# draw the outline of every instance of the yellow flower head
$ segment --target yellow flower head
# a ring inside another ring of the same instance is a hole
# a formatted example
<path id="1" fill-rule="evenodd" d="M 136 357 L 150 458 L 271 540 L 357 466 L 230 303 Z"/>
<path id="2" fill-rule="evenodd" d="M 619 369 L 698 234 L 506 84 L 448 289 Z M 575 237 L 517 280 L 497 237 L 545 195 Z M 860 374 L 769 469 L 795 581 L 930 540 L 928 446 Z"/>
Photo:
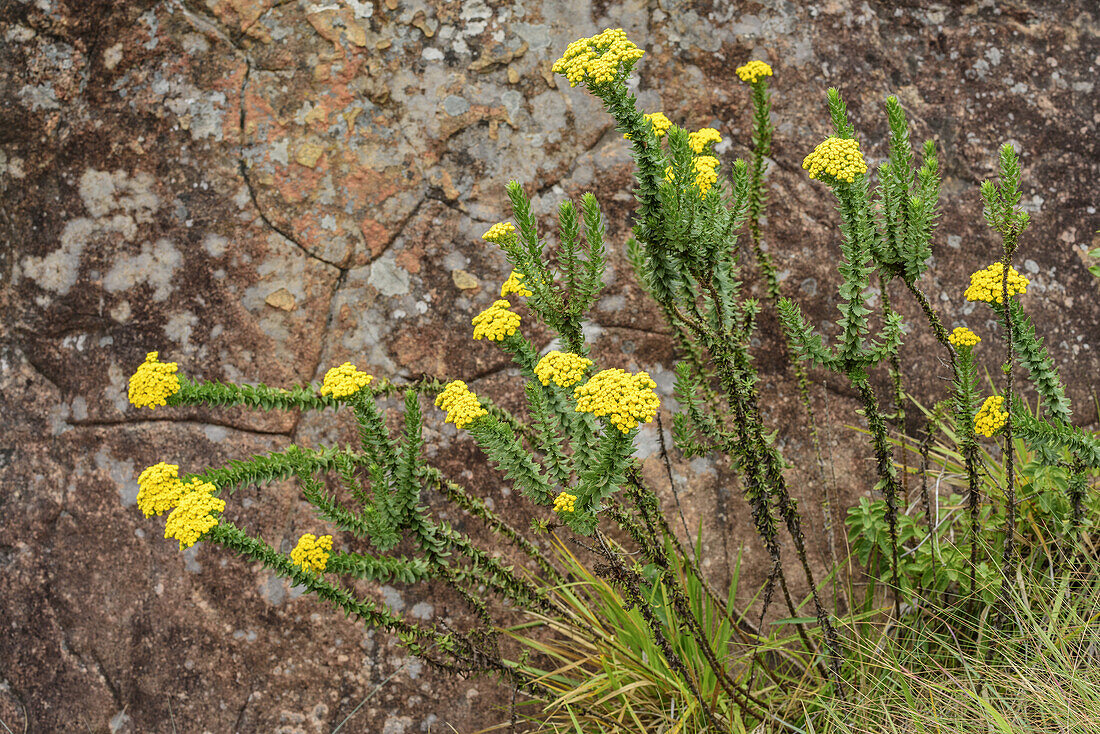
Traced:
<path id="1" fill-rule="evenodd" d="M 651 422 L 655 417 L 659 406 L 659 399 L 654 390 L 656 385 L 645 371 L 632 375 L 621 369 L 609 369 L 598 372 L 586 384 L 576 387 L 573 394 L 577 400 L 576 411 L 590 413 L 597 417 L 606 416 L 621 432 L 626 433 L 641 423 Z"/>
<path id="2" fill-rule="evenodd" d="M 460 429 L 477 419 L 489 413 L 482 407 L 475 394 L 469 390 L 465 382 L 457 380 L 448 384 L 435 400 L 435 405 L 447 412 L 445 422 L 450 422 Z"/>
<path id="3" fill-rule="evenodd" d="M 508 278 L 501 287 L 501 297 L 505 297 L 512 293 L 522 297 L 529 297 L 533 294 L 522 282 L 525 276 L 517 270 L 513 270 Z"/>
<path id="4" fill-rule="evenodd" d="M 549 385 L 551 380 L 560 387 L 568 387 L 582 380 L 586 369 L 594 363 L 590 360 L 572 353 L 554 350 L 547 353 L 537 364 L 534 371 L 536 376 L 543 385 Z"/>
<path id="5" fill-rule="evenodd" d="M 140 365 L 129 381 L 129 400 L 136 408 L 146 407 L 153 408 L 166 405 L 166 399 L 180 390 L 180 382 L 176 374 L 178 367 L 177 363 L 162 363 L 158 361 L 158 351 L 148 352 L 145 362 Z"/>
<path id="6" fill-rule="evenodd" d="M 643 118 L 651 123 L 654 133 L 657 138 L 663 137 L 672 125 L 671 120 L 661 112 L 643 114 Z M 624 139 L 632 139 L 629 133 L 624 133 Z"/>
<path id="7" fill-rule="evenodd" d="M 815 150 L 805 157 L 802 167 L 808 171 L 810 178 L 829 182 L 833 180 L 854 183 L 855 177 L 867 173 L 867 166 L 859 147 L 859 142 L 853 139 L 830 137 L 818 145 Z"/>
<path id="8" fill-rule="evenodd" d="M 967 300 L 1003 304 L 1003 292 L 1002 285 L 1003 263 L 998 261 L 993 263 L 988 267 L 972 274 L 970 286 L 966 290 L 964 294 Z M 1030 281 L 1018 273 L 1015 268 L 1010 266 L 1007 281 L 1008 296 L 1026 293 L 1026 289 Z"/>
<path id="9" fill-rule="evenodd" d="M 753 84 L 763 77 L 769 77 L 773 75 L 771 67 L 765 62 L 758 60 L 751 60 L 744 65 L 736 69 L 736 73 L 743 82 Z"/>
<path id="10" fill-rule="evenodd" d="M 716 183 L 718 178 L 717 169 L 719 162 L 717 157 L 706 155 L 693 158 L 693 168 L 695 175 L 694 184 L 699 190 L 701 196 L 705 195 L 712 185 Z M 670 182 L 675 180 L 675 173 L 671 165 L 665 169 L 665 180 Z"/>
<path id="11" fill-rule="evenodd" d="M 290 552 L 291 561 L 306 571 L 324 572 L 333 546 L 333 540 L 331 535 L 325 535 L 318 537 L 307 532 L 299 540 L 295 548 Z"/>
<path id="12" fill-rule="evenodd" d="M 518 329 L 521 320 L 519 315 L 509 310 L 511 304 L 506 300 L 496 300 L 493 305 L 472 319 L 472 323 L 475 328 L 473 336 L 475 340 L 486 338 L 492 341 L 501 341 L 508 336 L 512 335 Z"/>
<path id="13" fill-rule="evenodd" d="M 948 341 L 953 345 L 957 347 L 972 347 L 982 340 L 972 331 L 965 327 L 956 327 L 948 337 Z"/>
<path id="14" fill-rule="evenodd" d="M 695 185 L 700 191 L 701 195 L 705 195 L 709 190 L 712 185 L 716 183 L 718 178 L 717 169 L 719 162 L 717 158 L 713 156 L 699 156 L 694 159 Z"/>
<path id="15" fill-rule="evenodd" d="M 701 155 L 710 146 L 721 142 L 722 138 L 719 132 L 713 128 L 706 127 L 695 132 L 689 133 L 688 137 L 689 145 L 696 155 Z"/>
<path id="16" fill-rule="evenodd" d="M 579 84 L 599 85 L 611 82 L 617 79 L 621 73 L 628 73 L 636 62 L 645 53 L 628 39 L 624 31 L 620 29 L 607 29 L 591 38 L 581 38 L 569 44 L 563 56 L 555 62 L 552 68 L 553 72 L 565 75 L 573 88 Z"/>
<path id="17" fill-rule="evenodd" d="M 336 398 L 344 398 L 353 395 L 366 386 L 373 380 L 373 376 L 358 370 L 351 362 L 346 362 L 338 367 L 331 368 L 327 371 L 320 391 L 321 395 L 331 395 Z"/>
<path id="18" fill-rule="evenodd" d="M 555 499 L 553 509 L 557 513 L 567 512 L 574 512 L 575 508 L 576 496 L 565 491 L 561 491 Z"/>
<path id="19" fill-rule="evenodd" d="M 192 546 L 206 533 L 218 524 L 218 520 L 213 514 L 224 512 L 226 502 L 212 495 L 217 489 L 212 483 L 204 482 L 197 478 L 192 478 L 190 482 L 183 484 L 183 490 L 178 504 L 169 515 L 166 521 L 164 538 L 177 538 L 181 551 Z"/>
<path id="20" fill-rule="evenodd" d="M 185 486 L 178 478 L 178 466 L 161 462 L 145 469 L 139 476 L 139 490 L 137 498 L 137 505 L 146 517 L 158 516 L 174 508 L 179 502 Z"/>
<path id="21" fill-rule="evenodd" d="M 1003 396 L 990 396 L 984 402 L 975 417 L 975 431 L 979 434 L 987 437 L 991 437 L 1004 426 L 1008 418 L 1008 414 L 1002 408 L 1004 401 Z"/>
<path id="22" fill-rule="evenodd" d="M 490 227 L 490 229 L 481 237 L 487 241 L 499 245 L 516 241 L 516 230 L 513 224 L 509 222 L 498 222 Z"/>

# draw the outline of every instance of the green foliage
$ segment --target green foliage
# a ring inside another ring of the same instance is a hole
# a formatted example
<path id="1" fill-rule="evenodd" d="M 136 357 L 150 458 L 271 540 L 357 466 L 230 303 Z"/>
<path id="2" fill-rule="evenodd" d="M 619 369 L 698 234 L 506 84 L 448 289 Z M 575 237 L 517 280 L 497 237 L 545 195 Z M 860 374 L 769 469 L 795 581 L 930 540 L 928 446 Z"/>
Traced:
<path id="1" fill-rule="evenodd" d="M 876 262 L 884 269 L 910 283 L 915 282 L 927 268 L 931 253 L 931 241 L 939 212 L 938 201 L 939 187 L 938 160 L 934 141 L 925 141 L 920 170 L 914 170 L 914 158 L 906 115 L 895 96 L 886 99 L 886 111 L 890 129 L 889 160 L 879 169 L 879 183 L 877 199 L 880 239 L 875 251 Z"/>
<path id="2" fill-rule="evenodd" d="M 1098 278 L 1100 278 L 1100 247 L 1089 250 L 1086 255 L 1090 262 L 1093 263 L 1087 266 L 1089 273 Z"/>
<path id="3" fill-rule="evenodd" d="M 984 181 L 981 186 L 981 194 L 985 205 L 984 215 L 988 225 L 1007 237 L 1014 237 L 1028 227 L 1030 216 L 1018 206 L 1021 196 L 1019 183 L 1021 173 L 1018 157 L 1012 145 L 1007 143 L 1000 148 L 999 169 L 1000 182 Z"/>
<path id="4" fill-rule="evenodd" d="M 298 410 L 336 408 L 339 404 L 339 400 L 330 396 L 320 396 L 312 386 L 296 386 L 290 389 L 274 388 L 262 384 L 252 385 L 236 385 L 217 382 L 193 382 L 185 376 L 180 376 L 180 390 L 168 399 L 168 405 L 191 405 L 204 404 L 221 407 L 243 406 L 267 411 L 278 410 Z"/>
<path id="5" fill-rule="evenodd" d="M 506 425 L 483 417 L 468 427 L 469 433 L 499 472 L 508 480 L 512 481 L 520 492 L 539 504 L 548 504 L 552 501 L 551 486 L 534 460 L 522 446 L 514 433 Z"/>
<path id="6" fill-rule="evenodd" d="M 603 241 L 604 227 L 601 210 L 594 196 L 588 193 L 582 199 L 582 212 L 584 224 L 584 238 L 580 238 L 577 211 L 571 202 L 565 201 L 559 206 L 560 270 L 553 269 L 545 253 L 546 246 L 538 234 L 537 223 L 531 211 L 530 202 L 519 183 L 511 180 L 506 186 L 518 232 L 517 242 L 502 242 L 501 246 L 514 268 L 525 275 L 524 285 L 533 292 L 527 303 L 538 318 L 562 337 L 571 352 L 586 354 L 581 329 L 582 319 L 602 290 L 605 248 Z"/>
<path id="7" fill-rule="evenodd" d="M 1031 382 L 1041 398 L 1044 409 L 1051 418 L 1064 423 L 1069 422 L 1071 413 L 1070 401 L 1065 394 L 1062 382 L 1042 338 L 1037 337 L 1034 326 L 1018 301 L 1009 300 L 1008 314 L 1012 327 L 1012 341 L 1016 351 L 1016 360 L 1027 370 Z M 1004 308 L 997 304 L 990 304 L 993 310 L 1004 319 Z"/>

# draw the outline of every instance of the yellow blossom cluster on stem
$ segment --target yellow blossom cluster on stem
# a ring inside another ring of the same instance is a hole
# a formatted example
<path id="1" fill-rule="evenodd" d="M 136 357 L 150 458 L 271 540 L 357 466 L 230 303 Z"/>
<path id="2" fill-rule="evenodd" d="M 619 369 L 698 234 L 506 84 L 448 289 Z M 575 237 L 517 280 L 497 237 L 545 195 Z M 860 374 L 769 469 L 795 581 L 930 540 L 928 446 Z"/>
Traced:
<path id="1" fill-rule="evenodd" d="M 706 155 L 693 158 L 693 168 L 695 175 L 694 183 L 700 192 L 703 197 L 717 181 L 718 176 L 717 171 L 719 160 L 713 156 Z M 670 182 L 675 180 L 674 168 L 670 166 L 665 169 L 665 180 Z"/>
<path id="2" fill-rule="evenodd" d="M 176 374 L 178 367 L 177 363 L 163 363 L 158 361 L 159 352 L 148 352 L 145 360 L 130 378 L 128 395 L 130 403 L 138 408 L 145 407 L 153 409 L 157 406 L 166 406 L 166 399 L 180 390 L 180 382 Z"/>
<path id="3" fill-rule="evenodd" d="M 496 300 L 493 305 L 473 318 L 472 323 L 475 328 L 473 336 L 475 340 L 486 338 L 492 341 L 501 341 L 508 336 L 512 335 L 518 329 L 521 320 L 519 315 L 509 310 L 511 304 L 506 300 Z"/>
<path id="4" fill-rule="evenodd" d="M 599 85 L 614 81 L 624 69 L 628 70 L 645 53 L 628 39 L 624 30 L 620 29 L 607 29 L 592 37 L 581 38 L 569 44 L 563 56 L 554 63 L 551 71 L 565 75 L 573 87 L 583 83 Z"/>
<path id="5" fill-rule="evenodd" d="M 624 435 L 639 424 L 652 421 L 655 417 L 659 406 L 659 399 L 654 390 L 656 385 L 647 373 L 643 371 L 633 375 L 618 368 L 599 371 L 586 383 L 575 388 L 574 395 L 577 400 L 576 411 L 590 413 L 597 417 L 607 417 Z"/>
<path id="6" fill-rule="evenodd" d="M 141 471 L 138 479 L 139 489 L 137 500 L 138 507 L 145 517 L 158 516 L 178 505 L 185 487 L 178 477 L 178 465 L 160 462 Z"/>
<path id="7" fill-rule="evenodd" d="M 1004 426 L 1008 418 L 1008 413 L 1002 410 L 1004 400 L 1003 396 L 990 396 L 984 402 L 975 417 L 975 431 L 979 434 L 987 437 L 991 437 Z"/>
<path id="8" fill-rule="evenodd" d="M 663 137 L 672 125 L 671 120 L 662 112 L 644 114 L 643 118 L 651 123 L 654 133 L 657 138 Z M 629 133 L 624 133 L 623 137 L 628 140 L 632 138 Z"/>
<path id="9" fill-rule="evenodd" d="M 178 539 L 180 551 L 192 546 L 206 533 L 218 524 L 218 520 L 213 514 L 224 512 L 226 502 L 212 495 L 217 490 L 213 484 L 193 477 L 189 483 L 184 483 L 181 497 L 177 506 L 172 511 L 167 518 L 164 537 Z"/>
<path id="10" fill-rule="evenodd" d="M 481 238 L 487 241 L 499 245 L 507 243 L 514 242 L 516 238 L 516 230 L 513 224 L 509 222 L 498 222 L 490 227 Z"/>
<path id="11" fill-rule="evenodd" d="M 716 182 L 718 178 L 717 169 L 719 165 L 719 160 L 713 156 L 699 156 L 693 159 L 695 178 L 694 184 L 700 191 L 701 195 L 705 195 Z"/>
<path id="12" fill-rule="evenodd" d="M 705 195 L 718 178 L 717 169 L 719 165 L 719 160 L 713 156 L 706 155 L 693 158 L 693 168 L 695 175 L 694 184 L 699 190 L 701 196 Z M 665 168 L 665 180 L 670 182 L 675 180 L 675 173 L 672 166 Z"/>
<path id="13" fill-rule="evenodd" d="M 689 146 L 696 155 L 700 155 L 710 146 L 721 142 L 722 138 L 719 132 L 715 128 L 706 127 L 694 132 L 689 133 L 688 138 Z"/>
<path id="14" fill-rule="evenodd" d="M 802 167 L 808 171 L 810 178 L 829 182 L 828 178 L 823 177 L 822 173 L 837 181 L 853 183 L 856 177 L 865 174 L 868 169 L 858 143 L 855 139 L 830 137 L 821 143 L 804 159 Z"/>
<path id="15" fill-rule="evenodd" d="M 555 499 L 553 507 L 554 511 L 559 513 L 566 512 L 574 512 L 575 508 L 576 496 L 565 491 L 561 491 Z"/>
<path id="16" fill-rule="evenodd" d="M 590 360 L 570 352 L 563 352 L 556 350 L 551 350 L 537 364 L 534 371 L 536 376 L 544 386 L 549 384 L 551 380 L 560 387 L 568 387 L 575 384 L 583 379 L 585 371 L 594 363 Z"/>
<path id="17" fill-rule="evenodd" d="M 512 293 L 522 297 L 529 297 L 533 294 L 522 282 L 525 277 L 525 275 L 514 269 L 507 280 L 502 284 L 500 297 L 505 297 Z"/>
<path id="18" fill-rule="evenodd" d="M 751 60 L 744 65 L 737 68 L 736 72 L 741 81 L 753 84 L 763 77 L 769 77 L 773 75 L 770 65 L 760 60 Z"/>
<path id="19" fill-rule="evenodd" d="M 953 345 L 957 347 L 972 347 L 981 341 L 980 337 L 968 328 L 964 327 L 956 327 L 948 337 L 948 341 Z"/>
<path id="20" fill-rule="evenodd" d="M 967 300 L 1003 304 L 1004 294 L 1002 286 L 1003 262 L 997 261 L 986 268 L 972 274 L 970 284 L 964 294 Z M 1010 266 L 1007 281 L 1007 290 L 1009 296 L 1026 293 L 1026 289 L 1030 281 L 1019 274 L 1014 267 Z"/>
<path id="21" fill-rule="evenodd" d="M 305 533 L 300 539 L 290 554 L 292 562 L 306 571 L 324 572 L 333 546 L 333 539 L 331 535 L 316 536 L 310 533 Z"/>
<path id="22" fill-rule="evenodd" d="M 321 395 L 331 395 L 336 398 L 342 398 L 351 396 L 370 383 L 374 379 L 372 375 L 358 370 L 352 363 L 346 362 L 338 367 L 331 368 L 327 371 L 320 391 Z"/>
<path id="23" fill-rule="evenodd" d="M 435 405 L 446 412 L 445 422 L 450 422 L 460 429 L 465 427 L 473 421 L 489 413 L 482 407 L 475 394 L 469 390 L 465 382 L 457 380 L 448 384 L 435 400 Z"/>

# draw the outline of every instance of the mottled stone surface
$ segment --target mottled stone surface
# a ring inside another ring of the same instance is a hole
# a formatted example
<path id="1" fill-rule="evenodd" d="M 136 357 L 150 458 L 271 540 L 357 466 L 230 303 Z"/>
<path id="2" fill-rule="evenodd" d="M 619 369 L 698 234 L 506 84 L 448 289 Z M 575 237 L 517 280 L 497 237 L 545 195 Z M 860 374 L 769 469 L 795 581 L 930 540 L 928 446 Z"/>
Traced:
<path id="1" fill-rule="evenodd" d="M 1033 284 L 1026 301 L 1067 379 L 1082 424 L 1097 418 L 1088 398 L 1100 363 L 1100 306 L 1082 254 L 1097 243 L 1099 13 L 1092 2 L 1009 3 L 723 2 L 308 0 L 12 0 L 0 5 L 0 529 L 0 718 L 10 730 L 124 732 L 329 732 L 351 715 L 342 732 L 471 731 L 500 719 L 508 697 L 487 680 L 457 681 L 434 675 L 383 635 L 368 633 L 225 552 L 203 547 L 181 554 L 134 508 L 137 472 L 160 459 L 195 468 L 299 442 L 345 440 L 348 427 L 330 417 L 168 408 L 140 414 L 125 402 L 125 380 L 149 349 L 158 349 L 191 376 L 282 385 L 313 380 L 347 358 L 378 375 L 462 377 L 506 405 L 519 405 L 518 384 L 499 351 L 469 339 L 469 319 L 492 301 L 509 268 L 501 254 L 478 240 L 485 227 L 506 215 L 503 183 L 514 177 L 535 195 L 536 211 L 549 216 L 562 198 L 593 189 L 607 210 L 611 254 L 608 284 L 588 329 L 601 365 L 650 370 L 664 395 L 671 394 L 673 352 L 658 315 L 634 284 L 623 254 L 630 204 L 630 157 L 598 103 L 548 70 L 569 40 L 620 25 L 646 50 L 636 90 L 643 106 L 691 127 L 718 127 L 725 161 L 747 153 L 748 95 L 731 70 L 753 56 L 774 65 L 776 136 L 767 240 L 789 292 L 818 322 L 835 317 L 836 213 L 822 186 L 805 178 L 799 161 L 829 131 L 824 88 L 840 86 L 872 160 L 884 157 L 884 96 L 898 94 L 920 139 L 933 136 L 943 148 L 944 208 L 933 267 L 922 283 L 951 322 L 993 336 L 998 327 L 961 298 L 968 273 L 994 259 L 997 244 L 981 220 L 977 184 L 993 173 L 998 144 L 1011 139 L 1022 151 L 1025 203 L 1035 223 L 1022 242 L 1021 259 Z M 761 582 L 766 569 L 734 477 L 725 463 L 672 457 L 688 521 L 705 523 L 707 571 L 723 584 L 734 552 L 745 544 L 745 588 Z M 821 491 L 773 318 L 765 316 L 758 352 L 767 420 L 777 427 L 813 537 L 819 539 Z M 859 423 L 848 387 L 816 375 L 815 406 L 834 426 L 827 441 L 843 505 L 872 487 L 869 451 L 845 425 Z M 234 494 L 227 514 L 284 549 L 316 525 L 292 484 Z M 527 503 L 501 492 L 474 449 L 432 415 L 428 452 L 452 477 L 469 483 L 519 523 L 532 516 Z M 907 385 L 925 402 L 936 398 L 946 376 L 927 331 L 919 327 L 905 348 Z M 462 618 L 463 608 L 435 589 L 394 587 L 369 592 L 416 618 Z M 640 441 L 646 472 L 667 497 L 654 427 Z M 918 314 L 905 293 L 891 295 L 913 325 Z M 815 565 L 823 568 L 824 543 L 814 540 Z M 991 373 L 998 363 L 991 348 L 981 356 Z"/>

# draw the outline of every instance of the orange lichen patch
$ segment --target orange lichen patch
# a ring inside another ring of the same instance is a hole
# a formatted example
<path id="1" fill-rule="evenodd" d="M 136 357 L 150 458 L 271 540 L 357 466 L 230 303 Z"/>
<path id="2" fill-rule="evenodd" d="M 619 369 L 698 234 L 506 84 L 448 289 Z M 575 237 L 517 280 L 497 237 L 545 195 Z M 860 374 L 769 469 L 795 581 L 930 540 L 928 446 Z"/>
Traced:
<path id="1" fill-rule="evenodd" d="M 372 259 L 380 256 L 385 249 L 390 240 L 391 235 L 384 225 L 370 217 L 366 217 L 360 222 L 359 227 L 369 251 Z"/>
<path id="2" fill-rule="evenodd" d="M 307 211 L 290 220 L 290 227 L 297 235 L 299 242 L 311 252 L 316 253 L 321 253 L 327 250 L 333 237 L 333 232 L 324 228 L 320 223 L 318 215 L 312 212 Z M 344 262 L 350 257 L 353 244 L 349 242 L 347 251 L 337 258 L 337 262 Z M 323 212 L 320 216 L 324 216 Z"/>
<path id="3" fill-rule="evenodd" d="M 423 248 L 417 245 L 409 245 L 395 255 L 395 264 L 414 274 L 419 273 L 421 269 L 421 264 L 424 254 Z"/>
<path id="4" fill-rule="evenodd" d="M 349 172 L 341 181 L 347 193 L 348 200 L 358 209 L 372 209 L 400 191 L 413 188 L 419 181 L 407 181 L 403 179 L 405 169 L 395 166 L 391 166 L 379 171 L 364 166 L 355 159 L 347 160 Z"/>
<path id="5" fill-rule="evenodd" d="M 286 120 L 281 119 L 267 100 L 250 85 L 249 89 L 240 101 L 244 109 L 245 117 L 245 135 L 250 138 L 255 134 L 261 122 L 270 120 L 268 141 L 272 142 L 285 135 Z M 234 124 L 239 126 L 239 121 L 234 119 Z"/>

